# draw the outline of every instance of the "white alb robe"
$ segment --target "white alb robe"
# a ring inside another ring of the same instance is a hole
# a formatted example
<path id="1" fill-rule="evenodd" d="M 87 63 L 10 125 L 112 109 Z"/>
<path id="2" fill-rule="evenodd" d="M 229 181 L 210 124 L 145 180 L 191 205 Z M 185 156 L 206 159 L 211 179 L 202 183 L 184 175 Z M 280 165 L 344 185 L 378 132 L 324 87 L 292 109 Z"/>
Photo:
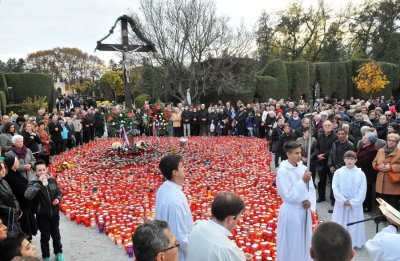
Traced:
<path id="1" fill-rule="evenodd" d="M 231 234 L 227 229 L 211 220 L 202 220 L 196 225 L 194 227 L 189 237 L 188 260 L 193 261 L 245 261 L 246 259 L 244 254 L 233 241 L 228 238 Z"/>
<path id="2" fill-rule="evenodd" d="M 187 260 L 188 238 L 191 231 L 193 227 L 193 220 L 190 208 L 186 197 L 182 191 L 182 187 L 170 181 L 166 181 L 158 190 L 156 196 L 156 207 L 155 211 L 157 220 L 162 220 L 167 222 L 171 230 L 174 234 L 176 238 L 180 243 L 179 261 L 183 261 Z"/>
<path id="3" fill-rule="evenodd" d="M 390 224 L 381 231 L 375 235 L 373 239 L 368 240 L 365 245 L 373 261 L 395 261 L 400 260 L 400 234 L 397 234 L 397 231 L 395 227 Z"/>
<path id="4" fill-rule="evenodd" d="M 315 212 L 316 202 L 316 193 L 312 179 L 307 185 L 302 179 L 307 168 L 300 161 L 296 167 L 285 160 L 280 165 L 277 175 L 277 186 L 278 192 L 283 201 L 279 211 L 277 237 L 277 261 L 307 261 L 312 260 L 310 254 L 312 231 L 312 218 L 310 209 L 303 208 L 303 201 L 308 200 L 311 202 L 311 210 Z"/>
<path id="5" fill-rule="evenodd" d="M 365 174 L 361 169 L 356 167 L 350 168 L 344 166 L 334 172 L 332 187 L 335 199 L 335 203 L 333 211 L 332 220 L 346 228 L 351 235 L 353 247 L 361 248 L 365 242 L 365 230 L 364 223 L 359 223 L 351 226 L 347 226 L 347 223 L 358 221 L 364 219 L 363 209 L 363 205 L 366 195 L 366 186 L 367 186 Z M 351 207 L 343 206 L 346 200 L 350 201 Z"/>

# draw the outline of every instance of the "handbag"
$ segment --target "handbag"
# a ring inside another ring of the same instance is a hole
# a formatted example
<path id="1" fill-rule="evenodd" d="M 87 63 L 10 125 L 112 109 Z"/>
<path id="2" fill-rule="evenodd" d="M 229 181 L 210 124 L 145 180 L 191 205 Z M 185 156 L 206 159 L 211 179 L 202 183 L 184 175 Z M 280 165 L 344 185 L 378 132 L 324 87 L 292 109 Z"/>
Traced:
<path id="1" fill-rule="evenodd" d="M 399 183 L 400 183 L 400 172 L 396 172 L 396 173 L 390 171 L 386 173 L 388 174 L 387 175 L 390 182 L 394 184 Z"/>
<path id="2" fill-rule="evenodd" d="M 15 209 L 13 208 L 9 208 L 8 214 L 7 231 L 7 237 L 10 238 L 16 238 L 22 231 L 22 230 L 18 222 L 15 217 Z"/>

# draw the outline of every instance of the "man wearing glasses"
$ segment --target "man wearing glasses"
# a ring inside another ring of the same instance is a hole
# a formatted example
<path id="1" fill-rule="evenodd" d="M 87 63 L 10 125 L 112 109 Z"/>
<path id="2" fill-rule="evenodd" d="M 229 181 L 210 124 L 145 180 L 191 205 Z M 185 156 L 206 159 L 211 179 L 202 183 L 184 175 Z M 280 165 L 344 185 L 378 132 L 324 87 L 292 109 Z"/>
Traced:
<path id="1" fill-rule="evenodd" d="M 228 237 L 232 235 L 231 233 L 236 227 L 245 208 L 243 200 L 239 196 L 232 192 L 220 192 L 215 197 L 211 207 L 212 216 L 210 220 L 202 220 L 194 227 L 189 237 L 188 260 L 193 261 L 238 261 L 253 260 L 251 254 L 244 254 L 240 248 L 232 241 Z"/>
<path id="2" fill-rule="evenodd" d="M 132 239 L 134 249 L 134 253 L 137 261 L 162 261 L 177 261 L 180 244 L 176 239 L 173 233 L 168 226 L 167 222 L 158 220 L 154 220 L 140 225 L 136 229 Z"/>
<path id="3" fill-rule="evenodd" d="M 182 190 L 182 186 L 185 176 L 185 168 L 184 168 L 182 156 L 177 154 L 171 154 L 163 157 L 160 162 L 159 167 L 163 175 L 167 179 L 158 190 L 156 196 L 156 207 L 155 212 L 157 220 L 163 220 L 167 222 L 171 229 L 171 230 L 179 241 L 181 245 L 181 250 L 179 253 L 179 261 L 189 260 L 187 258 L 188 238 L 193 226 L 193 221 L 191 211 L 188 204 L 188 201 Z"/>

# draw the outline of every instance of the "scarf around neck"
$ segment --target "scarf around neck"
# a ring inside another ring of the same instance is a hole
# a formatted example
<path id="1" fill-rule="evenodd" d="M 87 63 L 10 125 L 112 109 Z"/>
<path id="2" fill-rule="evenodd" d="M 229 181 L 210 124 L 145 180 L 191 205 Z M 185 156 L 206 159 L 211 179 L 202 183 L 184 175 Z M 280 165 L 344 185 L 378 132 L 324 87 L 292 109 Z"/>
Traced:
<path id="1" fill-rule="evenodd" d="M 394 151 L 396 147 L 390 148 L 389 148 L 386 146 L 384 150 L 385 154 L 385 156 L 387 156 Z"/>
<path id="2" fill-rule="evenodd" d="M 20 148 L 13 146 L 12 145 L 12 150 L 17 156 L 19 158 L 25 159 L 27 152 L 27 147 L 24 145 Z"/>

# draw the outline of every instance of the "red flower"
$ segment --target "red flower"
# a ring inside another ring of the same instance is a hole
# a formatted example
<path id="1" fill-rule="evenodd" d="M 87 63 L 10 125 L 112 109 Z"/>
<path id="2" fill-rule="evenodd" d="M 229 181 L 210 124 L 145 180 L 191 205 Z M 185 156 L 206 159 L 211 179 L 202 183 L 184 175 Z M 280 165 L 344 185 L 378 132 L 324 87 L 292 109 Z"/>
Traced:
<path id="1" fill-rule="evenodd" d="M 127 115 L 129 118 L 133 117 L 134 113 L 133 115 L 133 112 L 128 112 Z"/>
<path id="2" fill-rule="evenodd" d="M 113 121 L 115 119 L 111 116 L 112 115 L 108 116 L 107 120 L 109 121 Z"/>
<path id="3" fill-rule="evenodd" d="M 120 112 L 118 108 L 115 108 L 114 111 L 115 114 L 119 114 Z"/>
<path id="4" fill-rule="evenodd" d="M 153 113 L 154 112 L 150 109 L 148 109 L 147 112 L 148 115 L 152 115 Z"/>
<path id="5" fill-rule="evenodd" d="M 158 103 L 156 106 L 156 110 L 160 110 L 160 105 Z"/>

